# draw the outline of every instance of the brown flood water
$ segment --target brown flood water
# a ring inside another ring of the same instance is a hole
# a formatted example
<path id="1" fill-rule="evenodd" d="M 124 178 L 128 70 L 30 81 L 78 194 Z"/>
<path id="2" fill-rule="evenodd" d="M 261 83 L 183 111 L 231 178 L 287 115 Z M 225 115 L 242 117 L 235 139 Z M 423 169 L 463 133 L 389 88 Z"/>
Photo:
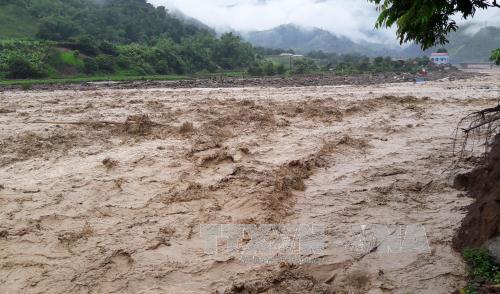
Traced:
<path id="1" fill-rule="evenodd" d="M 285 88 L 177 89 L 153 89 L 78 91 L 1 92 L 0 100 L 0 282 L 3 293 L 204 293 L 377 293 L 449 293 L 463 285 L 467 275 L 460 255 L 451 249 L 451 240 L 465 214 L 464 207 L 473 201 L 450 187 L 447 170 L 452 161 L 452 133 L 459 119 L 469 112 L 495 105 L 500 97 L 499 72 L 490 75 L 457 81 L 440 80 L 422 84 L 406 83 L 363 86 L 329 86 Z M 201 224 L 321 224 L 325 226 L 326 248 L 313 264 L 295 265 L 290 262 L 264 265 L 245 262 L 231 256 L 206 254 L 199 230 Z M 340 245 L 352 226 L 364 224 L 404 225 L 419 224 L 425 227 L 430 249 L 427 253 L 404 253 L 378 254 L 376 248 L 361 257 Z"/>

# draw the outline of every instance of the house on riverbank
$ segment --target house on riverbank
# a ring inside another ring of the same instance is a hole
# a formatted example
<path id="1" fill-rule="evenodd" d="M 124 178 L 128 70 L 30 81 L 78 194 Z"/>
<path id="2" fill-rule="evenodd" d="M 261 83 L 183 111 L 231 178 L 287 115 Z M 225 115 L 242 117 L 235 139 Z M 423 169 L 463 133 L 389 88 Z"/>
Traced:
<path id="1" fill-rule="evenodd" d="M 449 64 L 450 62 L 448 53 L 432 53 L 430 58 L 432 62 L 439 65 L 442 64 Z"/>

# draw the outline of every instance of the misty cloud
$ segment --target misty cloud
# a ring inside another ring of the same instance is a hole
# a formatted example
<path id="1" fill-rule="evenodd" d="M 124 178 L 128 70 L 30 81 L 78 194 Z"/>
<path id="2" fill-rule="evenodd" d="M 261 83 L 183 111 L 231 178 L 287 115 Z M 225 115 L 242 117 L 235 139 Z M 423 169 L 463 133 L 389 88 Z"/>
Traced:
<path id="1" fill-rule="evenodd" d="M 196 18 L 219 31 L 235 30 L 239 31 L 266 30 L 284 24 L 292 23 L 306 27 L 319 27 L 340 36 L 345 36 L 357 40 L 384 42 L 393 44 L 397 43 L 394 33 L 394 28 L 387 30 L 374 30 L 374 25 L 377 15 L 374 4 L 364 0 L 209 0 L 148 0 L 155 5 L 162 5 L 171 9 L 175 8 L 190 16 Z M 500 25 L 500 9 L 493 9 L 482 11 L 477 14 L 474 22 L 479 24 L 476 28 L 489 24 Z M 464 23 L 460 19 L 458 23 Z"/>

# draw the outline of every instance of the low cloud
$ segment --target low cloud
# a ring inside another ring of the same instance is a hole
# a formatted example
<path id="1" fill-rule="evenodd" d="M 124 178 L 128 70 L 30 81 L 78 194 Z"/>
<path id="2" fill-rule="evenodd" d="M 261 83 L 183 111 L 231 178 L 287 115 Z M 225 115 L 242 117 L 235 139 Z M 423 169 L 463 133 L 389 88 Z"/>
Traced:
<path id="1" fill-rule="evenodd" d="M 375 5 L 365 0 L 209 0 L 150 0 L 149 2 L 155 5 L 162 5 L 172 9 L 178 9 L 184 13 L 199 20 L 221 32 L 231 30 L 243 31 L 264 30 L 270 29 L 283 24 L 293 23 L 305 27 L 318 27 L 329 31 L 339 36 L 345 36 L 355 40 L 373 41 L 396 44 L 395 29 L 374 30 L 374 24 L 377 17 Z M 488 11 L 479 11 L 473 22 L 480 24 L 476 27 L 493 24 L 500 25 L 500 9 L 493 8 Z M 458 20 L 462 25 L 465 21 Z"/>

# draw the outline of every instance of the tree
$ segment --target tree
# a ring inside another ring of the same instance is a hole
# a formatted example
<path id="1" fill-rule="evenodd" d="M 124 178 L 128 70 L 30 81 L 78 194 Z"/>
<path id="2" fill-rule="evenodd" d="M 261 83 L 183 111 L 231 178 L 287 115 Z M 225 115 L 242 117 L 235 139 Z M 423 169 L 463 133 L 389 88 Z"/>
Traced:
<path id="1" fill-rule="evenodd" d="M 282 65 L 281 62 L 276 68 L 276 73 L 280 75 L 282 75 L 286 73 L 286 69 L 283 63 Z"/>
<path id="2" fill-rule="evenodd" d="M 262 70 L 264 75 L 268 76 L 272 76 L 276 74 L 275 66 L 274 66 L 273 62 L 269 61 L 266 61 L 262 66 Z"/>
<path id="3" fill-rule="evenodd" d="M 395 24 L 397 25 L 397 35 L 401 43 L 410 42 L 418 42 L 424 50 L 438 44 L 446 44 L 448 41 L 447 34 L 457 30 L 458 26 L 453 16 L 462 16 L 464 19 L 473 18 L 477 10 L 483 10 L 492 7 L 500 8 L 500 4 L 495 0 L 441 0 L 431 1 L 421 0 L 417 1 L 403 0 L 367 0 L 376 4 L 380 14 L 376 23 L 376 28 L 385 27 L 390 27 Z"/>
<path id="4" fill-rule="evenodd" d="M 293 72 L 296 74 L 307 74 L 315 71 L 318 69 L 316 65 L 313 60 L 309 59 L 298 59 L 294 61 L 293 66 Z"/>
<path id="5" fill-rule="evenodd" d="M 99 49 L 102 53 L 114 56 L 116 56 L 118 55 L 118 51 L 115 45 L 107 41 L 103 41 L 98 45 Z"/>
<path id="6" fill-rule="evenodd" d="M 77 24 L 67 19 L 60 17 L 49 17 L 42 20 L 40 24 L 39 30 L 37 36 L 42 39 L 61 41 L 62 40 L 66 40 L 73 36 L 78 35 L 81 31 Z"/>
<path id="7" fill-rule="evenodd" d="M 253 63 L 255 64 L 250 65 L 247 71 L 248 74 L 252 76 L 261 76 L 263 73 L 262 69 L 259 65 L 258 63 Z"/>
<path id="8" fill-rule="evenodd" d="M 97 63 L 94 59 L 89 58 L 85 58 L 84 61 L 84 72 L 87 74 L 93 74 L 99 70 L 99 67 Z"/>
<path id="9" fill-rule="evenodd" d="M 248 43 L 242 42 L 240 37 L 235 35 L 232 33 L 226 33 L 221 36 L 214 53 L 214 59 L 216 63 L 220 66 L 225 69 L 235 69 L 239 68 L 246 67 L 255 61 L 255 54 L 252 46 Z"/>
<path id="10" fill-rule="evenodd" d="M 107 73 L 114 73 L 115 71 L 115 62 L 113 56 L 102 54 L 104 55 L 98 55 L 95 59 L 95 61 L 97 64 L 99 71 Z"/>
<path id="11" fill-rule="evenodd" d="M 497 49 L 493 51 L 490 59 L 494 62 L 495 62 L 496 65 L 500 65 L 500 49 Z"/>

